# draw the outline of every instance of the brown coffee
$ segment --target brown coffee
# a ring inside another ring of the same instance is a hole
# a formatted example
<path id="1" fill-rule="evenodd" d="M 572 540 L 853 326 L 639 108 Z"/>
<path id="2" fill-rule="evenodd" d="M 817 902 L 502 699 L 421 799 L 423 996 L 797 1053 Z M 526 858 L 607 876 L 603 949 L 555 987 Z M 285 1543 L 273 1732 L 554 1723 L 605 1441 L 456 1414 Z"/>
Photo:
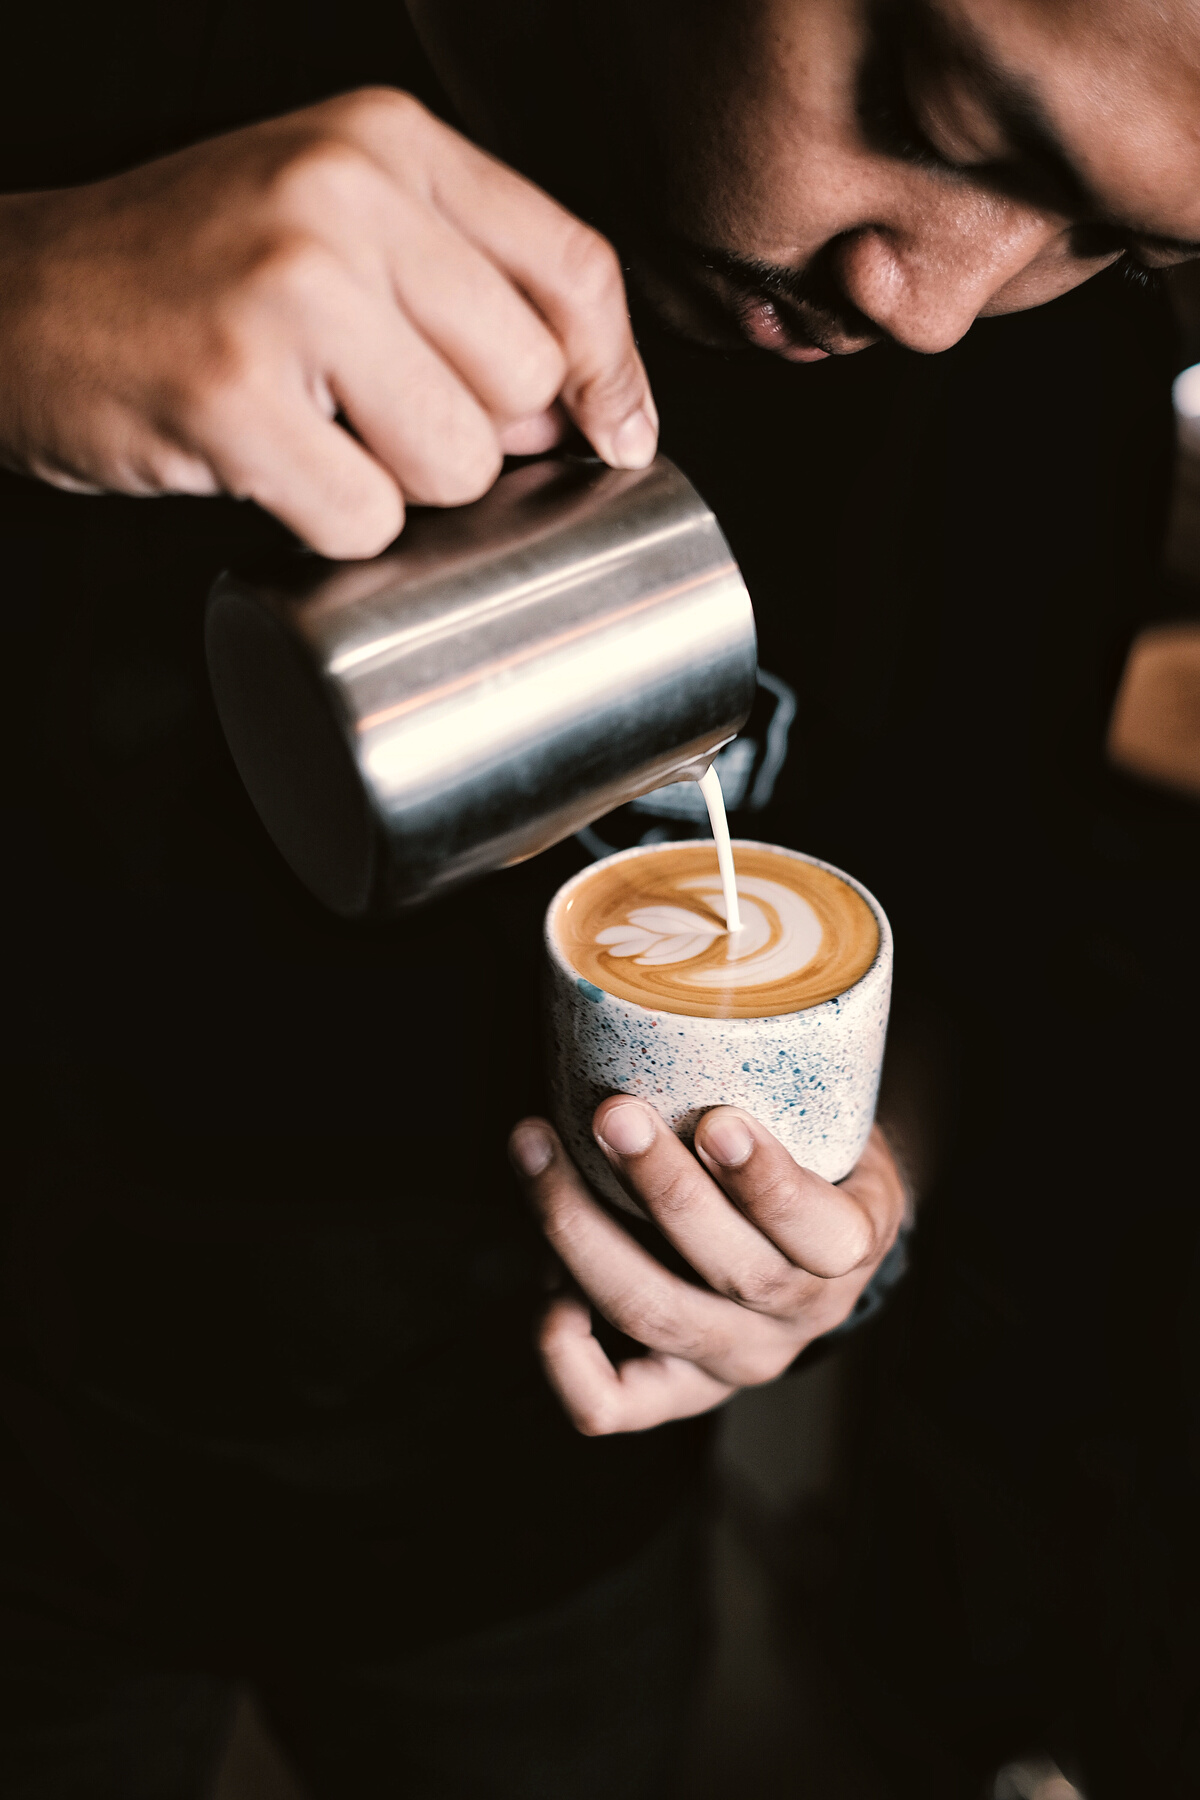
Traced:
<path id="1" fill-rule="evenodd" d="M 872 908 L 852 887 L 831 872 L 768 846 L 737 843 L 734 852 L 743 929 L 727 933 L 716 850 L 712 842 L 689 842 L 654 848 L 601 866 L 576 884 L 556 909 L 552 928 L 565 957 L 586 981 L 617 997 L 649 1008 L 696 1017 L 737 1018 L 767 1017 L 807 1009 L 847 991 L 864 975 L 876 957 L 880 936 Z"/>

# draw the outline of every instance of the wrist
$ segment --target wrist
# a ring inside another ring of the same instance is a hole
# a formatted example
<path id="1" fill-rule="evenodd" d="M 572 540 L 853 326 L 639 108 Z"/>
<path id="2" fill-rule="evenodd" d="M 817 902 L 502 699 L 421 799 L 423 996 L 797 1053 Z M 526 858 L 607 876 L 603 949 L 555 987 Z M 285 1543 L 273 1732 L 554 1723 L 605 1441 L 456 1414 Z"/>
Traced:
<path id="1" fill-rule="evenodd" d="M 876 1125 L 887 1147 L 899 1191 L 901 1210 L 899 1231 L 906 1232 L 913 1226 L 923 1187 L 920 1182 L 921 1158 L 914 1150 L 910 1133 L 906 1132 L 903 1123 L 892 1118 L 877 1118 Z"/>

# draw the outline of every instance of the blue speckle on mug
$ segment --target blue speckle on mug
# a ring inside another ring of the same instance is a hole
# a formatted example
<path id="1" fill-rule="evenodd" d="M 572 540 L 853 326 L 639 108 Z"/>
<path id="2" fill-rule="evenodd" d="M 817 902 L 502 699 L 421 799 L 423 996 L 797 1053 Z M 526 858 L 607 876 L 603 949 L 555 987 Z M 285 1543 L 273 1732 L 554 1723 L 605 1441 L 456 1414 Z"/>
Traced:
<path id="1" fill-rule="evenodd" d="M 833 1182 L 842 1179 L 860 1155 L 869 1128 L 882 1054 L 892 947 L 886 922 L 880 914 L 880 956 L 862 981 L 844 995 L 796 1014 L 725 1020 L 656 1012 L 616 999 L 569 966 L 546 934 L 551 966 L 549 1064 L 556 1118 L 573 1154 L 591 1182 L 617 1206 L 629 1204 L 595 1146 L 590 1121 L 597 1101 L 612 1090 L 636 1092 L 655 1106 L 665 1123 L 687 1141 L 697 1116 L 715 1104 L 744 1106 L 776 1135 L 797 1161 Z"/>

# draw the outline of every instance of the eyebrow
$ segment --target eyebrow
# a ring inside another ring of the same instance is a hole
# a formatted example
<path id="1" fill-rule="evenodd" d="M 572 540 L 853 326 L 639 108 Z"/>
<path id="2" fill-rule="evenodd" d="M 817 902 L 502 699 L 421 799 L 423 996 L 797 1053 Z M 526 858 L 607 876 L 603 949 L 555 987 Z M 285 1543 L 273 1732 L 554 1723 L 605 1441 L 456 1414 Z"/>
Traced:
<path id="1" fill-rule="evenodd" d="M 1113 217 L 1100 201 L 1061 140 L 1035 88 L 995 61 L 988 47 L 966 26 L 956 28 L 924 0 L 903 0 L 900 9 L 914 35 L 913 48 L 924 47 L 939 56 L 942 63 L 956 64 L 970 77 L 1018 156 L 1033 167 L 1041 178 L 1041 192 L 1035 196 L 1090 223 L 1104 225 L 1118 235 L 1169 254 L 1200 257 L 1200 243 L 1177 238 Z"/>

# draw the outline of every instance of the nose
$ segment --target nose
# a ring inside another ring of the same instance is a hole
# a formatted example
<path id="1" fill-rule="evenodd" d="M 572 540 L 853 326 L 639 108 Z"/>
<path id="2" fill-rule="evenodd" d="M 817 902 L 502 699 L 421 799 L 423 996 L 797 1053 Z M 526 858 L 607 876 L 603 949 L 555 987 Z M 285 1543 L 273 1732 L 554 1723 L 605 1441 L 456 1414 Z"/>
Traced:
<path id="1" fill-rule="evenodd" d="M 847 234 L 835 254 L 842 287 L 855 306 L 897 342 L 918 352 L 935 353 L 955 345 L 989 303 L 1020 276 L 1061 231 L 1062 225 L 1039 213 L 992 196 L 961 196 L 920 218 L 892 226 L 870 225 Z"/>

